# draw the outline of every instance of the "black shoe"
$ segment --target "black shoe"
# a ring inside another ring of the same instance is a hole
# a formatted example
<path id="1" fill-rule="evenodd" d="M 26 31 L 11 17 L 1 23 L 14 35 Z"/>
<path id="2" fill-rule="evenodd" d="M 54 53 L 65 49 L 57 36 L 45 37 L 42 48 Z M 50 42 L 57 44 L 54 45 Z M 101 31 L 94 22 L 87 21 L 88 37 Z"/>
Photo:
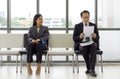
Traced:
<path id="1" fill-rule="evenodd" d="M 97 75 L 95 71 L 90 71 L 90 75 L 93 77 L 97 77 Z"/>
<path id="2" fill-rule="evenodd" d="M 89 74 L 90 72 L 90 70 L 88 70 L 84 73 Z"/>

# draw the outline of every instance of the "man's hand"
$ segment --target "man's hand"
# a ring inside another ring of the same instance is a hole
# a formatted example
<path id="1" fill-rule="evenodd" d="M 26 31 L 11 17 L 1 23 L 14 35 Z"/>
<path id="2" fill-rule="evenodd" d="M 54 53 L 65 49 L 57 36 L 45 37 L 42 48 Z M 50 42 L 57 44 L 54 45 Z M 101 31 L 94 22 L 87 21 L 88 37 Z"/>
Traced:
<path id="1" fill-rule="evenodd" d="M 83 33 L 80 34 L 80 39 L 84 38 L 85 34 Z"/>
<path id="2" fill-rule="evenodd" d="M 96 33 L 92 33 L 91 36 L 91 37 L 96 38 Z"/>

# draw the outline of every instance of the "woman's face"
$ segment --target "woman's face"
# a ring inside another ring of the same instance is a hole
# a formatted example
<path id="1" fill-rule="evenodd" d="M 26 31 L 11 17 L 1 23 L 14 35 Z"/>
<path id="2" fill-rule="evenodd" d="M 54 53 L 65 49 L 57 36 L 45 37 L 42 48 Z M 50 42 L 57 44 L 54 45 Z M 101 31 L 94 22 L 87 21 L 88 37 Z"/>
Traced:
<path id="1" fill-rule="evenodd" d="M 37 26 L 41 26 L 43 22 L 43 17 L 41 16 L 36 20 Z"/>

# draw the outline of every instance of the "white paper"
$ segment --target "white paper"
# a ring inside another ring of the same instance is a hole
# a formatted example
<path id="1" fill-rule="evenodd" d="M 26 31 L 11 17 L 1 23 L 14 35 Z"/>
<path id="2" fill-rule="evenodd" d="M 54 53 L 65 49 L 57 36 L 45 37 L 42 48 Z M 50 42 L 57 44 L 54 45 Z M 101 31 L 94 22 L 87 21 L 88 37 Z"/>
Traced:
<path id="1" fill-rule="evenodd" d="M 94 33 L 94 26 L 84 26 L 83 32 L 85 35 L 85 37 L 91 37 L 91 34 Z"/>
<path id="2" fill-rule="evenodd" d="M 87 46 L 92 44 L 93 43 L 94 43 L 92 40 L 91 41 L 84 43 L 80 43 L 81 46 Z"/>

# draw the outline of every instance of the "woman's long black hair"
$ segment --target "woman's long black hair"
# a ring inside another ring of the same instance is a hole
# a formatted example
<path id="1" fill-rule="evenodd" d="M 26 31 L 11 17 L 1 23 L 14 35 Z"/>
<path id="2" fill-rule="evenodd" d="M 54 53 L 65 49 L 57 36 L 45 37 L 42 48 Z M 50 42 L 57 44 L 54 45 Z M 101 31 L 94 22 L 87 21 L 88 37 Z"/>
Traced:
<path id="1" fill-rule="evenodd" d="M 36 20 L 41 16 L 43 15 L 40 14 L 36 14 L 33 19 L 33 26 L 36 26 Z"/>

